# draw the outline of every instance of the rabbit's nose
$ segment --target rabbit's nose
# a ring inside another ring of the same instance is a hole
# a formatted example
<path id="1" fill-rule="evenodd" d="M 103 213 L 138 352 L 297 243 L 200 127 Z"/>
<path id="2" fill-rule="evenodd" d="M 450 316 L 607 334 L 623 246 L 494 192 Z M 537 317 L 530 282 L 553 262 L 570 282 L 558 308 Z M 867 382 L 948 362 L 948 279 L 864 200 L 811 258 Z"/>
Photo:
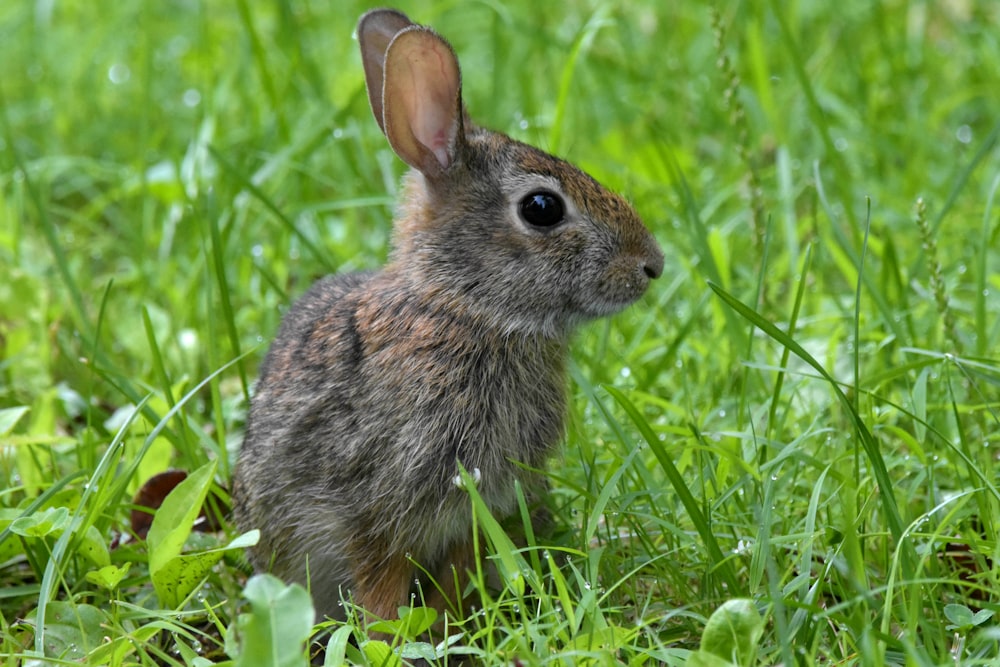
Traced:
<path id="1" fill-rule="evenodd" d="M 660 248 L 654 245 L 645 259 L 643 265 L 643 272 L 651 279 L 655 279 L 661 276 L 664 268 L 664 257 Z"/>

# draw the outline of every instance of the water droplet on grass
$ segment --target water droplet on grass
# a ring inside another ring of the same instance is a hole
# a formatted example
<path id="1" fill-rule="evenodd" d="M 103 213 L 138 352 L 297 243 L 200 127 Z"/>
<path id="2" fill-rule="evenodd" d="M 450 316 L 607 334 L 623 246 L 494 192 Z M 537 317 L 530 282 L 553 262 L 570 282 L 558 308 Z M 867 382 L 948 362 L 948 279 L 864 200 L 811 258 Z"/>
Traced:
<path id="1" fill-rule="evenodd" d="M 118 85 L 126 83 L 130 78 L 131 72 L 127 65 L 120 63 L 116 63 L 109 68 L 108 73 L 108 77 L 112 84 Z"/>
<path id="2" fill-rule="evenodd" d="M 197 333 L 191 329 L 183 329 L 178 336 L 178 342 L 181 348 L 189 351 L 196 348 L 198 341 Z"/>

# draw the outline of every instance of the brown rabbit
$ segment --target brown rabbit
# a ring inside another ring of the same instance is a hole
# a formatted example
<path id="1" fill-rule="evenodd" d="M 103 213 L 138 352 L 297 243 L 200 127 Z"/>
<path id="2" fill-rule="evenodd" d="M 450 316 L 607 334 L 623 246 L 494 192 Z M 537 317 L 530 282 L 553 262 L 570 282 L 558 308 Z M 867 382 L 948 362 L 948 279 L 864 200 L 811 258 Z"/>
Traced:
<path id="1" fill-rule="evenodd" d="M 663 254 L 630 205 L 571 164 L 470 122 L 462 105 L 460 71 L 454 51 L 441 36 L 394 10 L 375 10 L 361 17 L 358 32 L 372 112 L 394 150 L 410 167 L 389 262 L 381 271 L 331 276 L 316 283 L 289 312 L 262 368 L 235 477 L 234 495 L 237 523 L 244 529 L 259 528 L 263 537 L 250 556 L 255 568 L 310 585 L 319 613 L 343 618 L 342 595 L 380 618 L 394 618 L 398 607 L 408 602 L 418 562 L 440 582 L 454 581 L 452 566 L 461 574 L 472 565 L 471 503 L 455 482 L 459 463 L 477 474 L 479 491 L 495 515 L 508 516 L 516 510 L 515 479 L 526 476 L 522 465 L 539 469 L 563 435 L 568 337 L 578 323 L 617 312 L 638 299 L 663 269 Z"/>

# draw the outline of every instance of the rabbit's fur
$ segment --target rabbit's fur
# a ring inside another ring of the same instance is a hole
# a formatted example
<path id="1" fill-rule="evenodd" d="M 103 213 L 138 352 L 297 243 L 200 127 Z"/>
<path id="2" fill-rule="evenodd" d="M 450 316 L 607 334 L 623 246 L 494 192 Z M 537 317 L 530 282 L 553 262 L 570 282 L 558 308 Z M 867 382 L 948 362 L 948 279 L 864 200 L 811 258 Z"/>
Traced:
<path id="1" fill-rule="evenodd" d="M 569 334 L 579 322 L 617 312 L 641 296 L 663 265 L 663 253 L 630 206 L 572 165 L 507 137 L 472 125 L 462 105 L 458 61 L 446 40 L 393 10 L 377 10 L 362 16 L 358 31 L 372 110 L 395 152 L 410 165 L 389 263 L 380 271 L 331 276 L 316 283 L 290 310 L 262 367 L 235 476 L 234 497 L 237 522 L 243 529 L 260 528 L 262 541 L 250 553 L 255 568 L 310 585 L 319 613 L 342 618 L 341 595 L 381 618 L 395 617 L 397 607 L 407 603 L 418 562 L 444 586 L 473 565 L 470 500 L 455 482 L 459 463 L 478 474 L 478 489 L 493 512 L 503 517 L 516 511 L 515 480 L 526 477 L 525 467 L 540 468 L 562 436 L 566 399 L 565 363 Z M 554 225 L 547 218 L 562 201 L 563 214 Z"/>

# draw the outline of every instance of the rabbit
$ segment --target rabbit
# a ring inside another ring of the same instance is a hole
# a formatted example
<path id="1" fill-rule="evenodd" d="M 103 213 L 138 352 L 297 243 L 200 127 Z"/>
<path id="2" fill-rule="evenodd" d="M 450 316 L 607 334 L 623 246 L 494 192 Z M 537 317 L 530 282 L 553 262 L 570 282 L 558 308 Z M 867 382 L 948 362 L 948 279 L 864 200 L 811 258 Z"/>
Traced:
<path id="1" fill-rule="evenodd" d="M 477 489 L 496 517 L 512 516 L 517 510 L 515 480 L 529 485 L 562 438 L 567 401 L 566 353 L 571 332 L 581 323 L 618 312 L 637 300 L 663 271 L 664 253 L 631 206 L 573 165 L 471 121 L 462 102 L 460 69 L 455 52 L 445 38 L 392 9 L 364 13 L 357 29 L 371 110 L 394 152 L 408 165 L 387 264 L 380 270 L 330 276 L 316 282 L 288 312 L 261 368 L 234 477 L 234 512 L 240 529 L 261 529 L 261 539 L 248 555 L 255 569 L 310 586 L 318 615 L 344 619 L 342 600 L 349 600 L 375 618 L 392 619 L 409 601 L 420 566 L 442 586 L 441 597 L 457 596 L 454 577 L 474 568 L 471 502 L 457 481 L 459 464 L 475 475 Z"/>

